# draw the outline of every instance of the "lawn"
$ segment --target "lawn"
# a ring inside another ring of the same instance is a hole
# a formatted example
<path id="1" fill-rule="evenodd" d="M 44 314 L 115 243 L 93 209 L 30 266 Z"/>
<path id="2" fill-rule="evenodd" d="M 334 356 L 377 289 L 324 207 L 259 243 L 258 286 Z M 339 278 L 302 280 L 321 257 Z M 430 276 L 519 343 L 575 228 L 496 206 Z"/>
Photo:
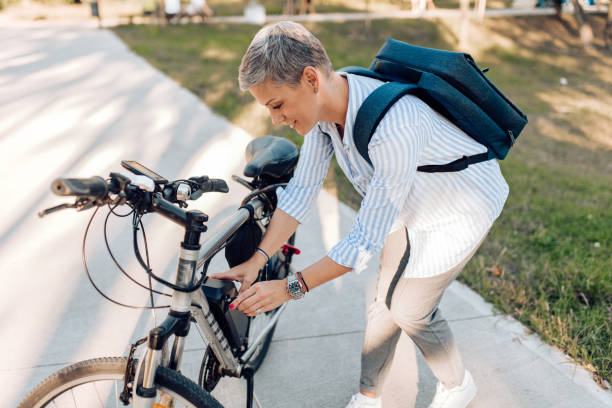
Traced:
<path id="1" fill-rule="evenodd" d="M 603 385 L 603 380 L 612 380 L 612 188 L 612 57 L 598 40 L 592 49 L 584 50 L 576 38 L 576 28 L 568 16 L 562 22 L 552 17 L 487 19 L 482 25 L 471 24 L 469 50 L 482 67 L 490 67 L 489 77 L 528 114 L 530 122 L 507 159 L 500 163 L 511 190 L 505 209 L 485 242 L 460 278 L 503 312 L 512 315 L 553 345 L 579 361 L 593 372 L 594 379 Z M 236 78 L 240 58 L 257 29 L 252 25 L 219 25 L 198 26 L 122 26 L 114 31 L 136 52 L 195 94 L 216 111 L 255 135 L 273 134 L 287 137 L 299 144 L 302 138 L 290 129 L 272 126 L 265 110 L 257 105 L 249 94 L 239 91 Z M 335 67 L 368 64 L 385 38 L 392 37 L 424 46 L 456 49 L 459 23 L 455 20 L 373 20 L 368 28 L 361 22 L 307 24 L 308 28 L 324 42 Z M 360 199 L 335 165 L 330 170 L 325 186 L 353 208 L 358 208 Z M 589 16 L 597 38 L 601 38 L 605 17 Z"/>

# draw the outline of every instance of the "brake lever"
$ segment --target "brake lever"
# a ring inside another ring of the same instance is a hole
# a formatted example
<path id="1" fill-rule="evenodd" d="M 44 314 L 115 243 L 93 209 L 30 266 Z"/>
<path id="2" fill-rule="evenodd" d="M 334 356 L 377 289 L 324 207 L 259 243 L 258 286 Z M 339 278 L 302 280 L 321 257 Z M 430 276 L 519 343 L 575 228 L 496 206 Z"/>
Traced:
<path id="1" fill-rule="evenodd" d="M 44 210 L 39 212 L 38 213 L 39 218 L 43 218 L 45 216 L 50 214 L 64 209 L 75 208 L 77 207 L 76 203 L 71 204 L 65 203 L 64 203 Z"/>
<path id="2" fill-rule="evenodd" d="M 256 188 L 253 184 L 246 180 L 236 175 L 231 175 L 232 179 L 251 191 L 255 190 Z"/>
<path id="3" fill-rule="evenodd" d="M 82 199 L 77 201 L 74 205 L 78 212 L 83 211 L 92 208 L 100 203 L 104 203 L 103 202 L 86 199 Z"/>
<path id="4" fill-rule="evenodd" d="M 86 198 L 81 198 L 71 204 L 67 203 L 62 204 L 43 210 L 38 213 L 39 218 L 43 218 L 45 216 L 58 211 L 65 209 L 69 209 L 76 208 L 77 211 L 82 211 L 87 210 L 95 206 L 103 205 L 106 202 L 110 202 L 112 201 L 100 200 L 93 200 Z"/>

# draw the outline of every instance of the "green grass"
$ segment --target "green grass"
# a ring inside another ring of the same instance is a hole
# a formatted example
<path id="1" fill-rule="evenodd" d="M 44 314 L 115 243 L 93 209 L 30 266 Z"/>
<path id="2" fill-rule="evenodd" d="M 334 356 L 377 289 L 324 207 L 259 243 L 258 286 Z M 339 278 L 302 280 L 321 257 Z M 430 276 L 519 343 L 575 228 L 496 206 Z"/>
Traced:
<path id="1" fill-rule="evenodd" d="M 529 115 L 530 122 L 510 156 L 500 164 L 511 190 L 505 209 L 485 242 L 460 278 L 504 313 L 512 315 L 535 331 L 546 341 L 562 350 L 592 370 L 596 380 L 612 380 L 612 191 L 612 112 L 612 59 L 598 40 L 593 50 L 580 48 L 571 20 L 560 22 L 552 18 L 534 18 L 486 20 L 483 26 L 471 26 L 470 50 L 482 67 L 490 67 L 489 77 Z M 285 136 L 300 145 L 301 137 L 288 128 L 273 127 L 264 110 L 256 105 L 250 95 L 239 91 L 236 78 L 240 58 L 258 28 L 246 25 L 171 26 L 167 27 L 141 26 L 119 27 L 115 31 L 132 49 L 194 93 L 215 110 L 255 135 L 272 134 Z M 367 65 L 386 37 L 390 36 L 420 45 L 451 49 L 457 45 L 457 21 L 411 21 L 373 21 L 368 29 L 363 22 L 310 24 L 306 25 L 325 45 L 335 67 L 350 65 Z M 330 170 L 326 186 L 352 207 L 357 209 L 361 199 L 334 164 Z M 601 38 L 604 17 L 591 17 L 597 38 Z M 560 85 L 560 77 L 566 78 L 568 86 Z"/>

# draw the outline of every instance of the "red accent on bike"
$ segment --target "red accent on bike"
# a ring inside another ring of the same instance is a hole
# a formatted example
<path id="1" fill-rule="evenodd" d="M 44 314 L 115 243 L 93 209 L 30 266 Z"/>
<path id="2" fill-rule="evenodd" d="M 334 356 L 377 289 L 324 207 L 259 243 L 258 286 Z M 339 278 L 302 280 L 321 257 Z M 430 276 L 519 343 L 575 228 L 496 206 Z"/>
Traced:
<path id="1" fill-rule="evenodd" d="M 285 256 L 291 254 L 299 255 L 301 252 L 299 249 L 292 245 L 288 244 L 284 244 L 282 247 L 282 251 Z"/>

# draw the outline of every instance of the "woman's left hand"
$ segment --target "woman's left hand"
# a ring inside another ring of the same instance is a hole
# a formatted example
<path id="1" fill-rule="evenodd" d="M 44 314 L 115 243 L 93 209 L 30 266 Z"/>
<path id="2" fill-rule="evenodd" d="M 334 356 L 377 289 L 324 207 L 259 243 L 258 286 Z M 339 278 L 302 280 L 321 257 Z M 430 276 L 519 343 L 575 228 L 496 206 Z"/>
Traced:
<path id="1" fill-rule="evenodd" d="M 241 311 L 248 316 L 255 316 L 260 313 L 266 312 L 276 308 L 291 298 L 286 289 L 286 279 L 281 280 L 274 280 L 255 283 L 248 289 L 242 293 L 234 300 L 230 306 L 231 309 L 237 308 L 237 310 Z"/>

